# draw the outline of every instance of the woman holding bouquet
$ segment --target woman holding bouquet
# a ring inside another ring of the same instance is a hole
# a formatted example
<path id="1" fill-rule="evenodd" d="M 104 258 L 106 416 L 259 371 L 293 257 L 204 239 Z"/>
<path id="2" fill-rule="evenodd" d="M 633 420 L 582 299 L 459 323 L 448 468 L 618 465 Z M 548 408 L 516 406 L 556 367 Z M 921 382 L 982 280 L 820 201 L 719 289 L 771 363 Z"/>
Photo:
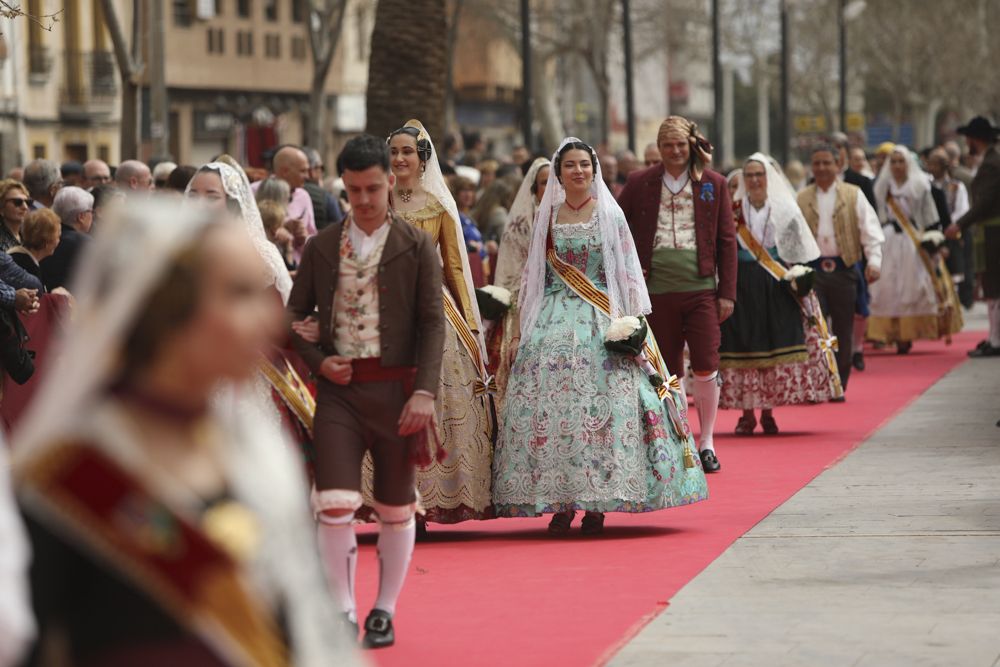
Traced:
<path id="1" fill-rule="evenodd" d="M 605 512 L 647 512 L 706 499 L 706 480 L 695 453 L 679 391 L 656 386 L 652 369 L 669 381 L 651 336 L 647 337 L 643 359 L 607 349 L 605 341 L 625 337 L 643 338 L 641 317 L 650 312 L 650 303 L 632 238 L 622 213 L 603 180 L 593 149 L 575 138 L 565 140 L 555 155 L 533 232 L 519 292 L 520 325 L 511 342 L 513 361 L 493 469 L 493 500 L 499 516 L 534 516 L 551 513 L 550 534 L 567 534 L 577 510 L 584 510 L 583 534 L 602 533 Z M 624 329 L 624 335 L 609 335 L 609 329 Z"/>
<path id="2" fill-rule="evenodd" d="M 745 163 L 739 188 L 733 200 L 734 218 L 737 223 L 738 254 L 737 305 L 733 316 L 722 324 L 721 369 L 723 379 L 720 408 L 744 410 L 735 430 L 737 435 L 752 435 L 757 425 L 755 410 L 761 410 L 760 424 L 765 434 L 776 434 L 779 430 L 771 410 L 776 406 L 822 402 L 842 393 L 830 338 L 816 297 L 811 292 L 811 269 L 800 266 L 819 257 L 820 251 L 796 201 L 794 192 L 767 156 L 756 152 Z"/>

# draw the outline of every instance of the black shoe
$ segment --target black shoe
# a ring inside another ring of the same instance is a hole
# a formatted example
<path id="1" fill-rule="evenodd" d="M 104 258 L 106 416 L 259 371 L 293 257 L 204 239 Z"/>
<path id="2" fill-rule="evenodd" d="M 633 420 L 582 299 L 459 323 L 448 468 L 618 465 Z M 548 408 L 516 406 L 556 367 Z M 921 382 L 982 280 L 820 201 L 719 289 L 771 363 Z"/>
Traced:
<path id="1" fill-rule="evenodd" d="M 863 353 L 859 352 L 853 353 L 852 363 L 853 367 L 858 371 L 864 371 L 866 367 L 864 358 Z"/>
<path id="2" fill-rule="evenodd" d="M 911 350 L 913 345 L 911 341 L 904 342 L 897 342 L 897 354 L 902 355 L 908 354 Z"/>
<path id="3" fill-rule="evenodd" d="M 721 466 L 714 451 L 706 449 L 700 452 L 700 456 L 704 473 L 714 473 L 721 470 Z"/>
<path id="4" fill-rule="evenodd" d="M 417 519 L 415 523 L 416 530 L 415 537 L 416 542 L 425 542 L 428 538 L 428 530 L 427 525 L 425 520 Z"/>
<path id="5" fill-rule="evenodd" d="M 993 357 L 1000 356 L 1000 348 L 994 347 L 987 342 L 972 350 L 967 353 L 970 358 L 974 358 Z"/>
<path id="6" fill-rule="evenodd" d="M 840 396 L 829 399 L 831 403 L 844 403 L 846 400 L 845 395 Z"/>
<path id="7" fill-rule="evenodd" d="M 395 640 L 392 620 L 392 616 L 387 612 L 376 608 L 371 611 L 366 620 L 364 626 L 366 631 L 363 642 L 363 647 L 367 649 L 373 649 L 384 648 L 392 646 Z"/>

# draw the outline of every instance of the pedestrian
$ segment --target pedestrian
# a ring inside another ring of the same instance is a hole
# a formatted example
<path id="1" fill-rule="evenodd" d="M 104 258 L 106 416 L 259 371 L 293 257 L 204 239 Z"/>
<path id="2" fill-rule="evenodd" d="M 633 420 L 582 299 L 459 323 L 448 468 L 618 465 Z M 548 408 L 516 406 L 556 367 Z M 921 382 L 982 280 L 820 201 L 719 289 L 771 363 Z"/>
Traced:
<path id="1" fill-rule="evenodd" d="M 811 266 L 816 270 L 815 289 L 823 311 L 831 319 L 833 335 L 838 339 L 837 363 L 842 387 L 846 392 L 853 360 L 853 327 L 858 295 L 858 282 L 863 279 L 871 284 L 879 279 L 884 238 L 877 214 L 858 187 L 838 180 L 835 148 L 821 144 L 812 148 L 811 166 L 815 182 L 798 193 L 797 202 L 818 245 L 821 255 Z M 867 262 L 863 278 L 859 266 L 863 257 Z M 843 396 L 831 400 L 843 401 Z"/>
<path id="2" fill-rule="evenodd" d="M 962 325 L 961 310 L 950 281 L 945 284 L 943 275 L 939 275 L 939 257 L 922 249 L 925 232 L 937 226 L 940 219 L 931 190 L 931 182 L 921 169 L 914 154 L 905 147 L 895 146 L 883 167 L 875 186 L 879 215 L 885 240 L 882 251 L 883 278 L 871 286 L 871 315 L 868 320 L 867 339 L 886 344 L 896 344 L 898 354 L 908 354 L 915 339 L 936 340 L 960 331 Z"/>
<path id="3" fill-rule="evenodd" d="M 163 161 L 156 164 L 152 171 L 153 182 L 155 189 L 159 190 L 166 189 L 171 173 L 179 167 L 175 162 L 169 161 Z"/>
<path id="4" fill-rule="evenodd" d="M 83 165 L 83 182 L 81 186 L 87 189 L 91 189 L 100 185 L 110 185 L 113 181 L 110 168 L 105 161 L 98 159 L 93 159 L 86 161 Z"/>
<path id="5" fill-rule="evenodd" d="M 31 200 L 28 191 L 21 182 L 10 179 L 0 180 L 0 201 L 3 205 L 0 209 L 0 252 L 4 252 L 20 243 L 20 229 L 27 214 L 31 209 Z"/>
<path id="6" fill-rule="evenodd" d="M 300 262 L 305 243 L 317 233 L 316 221 L 311 197 L 304 187 L 309 177 L 309 162 L 305 152 L 296 146 L 286 145 L 278 148 L 272 159 L 272 175 L 288 183 L 291 190 L 291 198 L 288 204 L 288 222 L 287 226 L 294 236 L 293 257 L 296 263 Z M 263 181 L 257 181 L 251 185 L 255 193 Z"/>
<path id="7" fill-rule="evenodd" d="M 567 535 L 577 511 L 585 511 L 581 528 L 584 535 L 602 534 L 606 512 L 645 512 L 696 502 L 708 497 L 704 474 L 696 461 L 679 386 L 664 367 L 643 319 L 652 310 L 637 252 L 623 214 L 602 177 L 597 157 L 591 147 L 573 137 L 564 140 L 553 157 L 549 178 L 535 224 L 519 297 L 520 323 L 512 342 L 512 366 L 494 461 L 493 499 L 499 516 L 534 516 L 552 514 L 548 530 L 553 536 Z M 634 338 L 635 352 L 609 351 L 606 342 Z M 647 364 L 662 380 L 657 387 L 648 375 Z M 637 363 L 638 349 L 643 349 L 644 364 Z"/>
<path id="8" fill-rule="evenodd" d="M 317 230 L 321 230 L 332 223 L 343 220 L 344 215 L 335 196 L 322 185 L 325 175 L 325 167 L 322 157 L 315 148 L 305 148 L 304 151 L 307 157 L 309 165 L 309 174 L 302 187 L 309 195 L 313 207 L 314 219 Z"/>
<path id="9" fill-rule="evenodd" d="M 395 641 L 393 619 L 414 547 L 417 498 L 414 460 L 426 462 L 435 418 L 435 397 L 440 388 L 444 327 L 440 263 L 432 236 L 395 215 L 390 208 L 391 171 L 385 142 L 367 134 L 348 140 L 337 161 L 351 202 L 353 215 L 343 222 L 330 225 L 306 247 L 288 307 L 291 317 L 299 323 L 320 309 L 318 345 L 303 338 L 293 325 L 292 341 L 319 380 L 314 428 L 316 448 L 314 508 L 319 522 L 319 536 L 329 576 L 348 625 L 358 632 L 354 580 L 358 556 L 353 514 L 362 506 L 362 460 L 367 450 L 372 455 L 374 508 L 381 522 L 378 540 L 380 568 L 378 599 L 364 624 L 366 648 L 390 647 Z"/>
<path id="10" fill-rule="evenodd" d="M 680 116 L 670 116 L 661 124 L 657 141 L 663 163 L 632 174 L 618 199 L 633 233 L 653 307 L 649 321 L 657 340 L 661 342 L 667 367 L 681 373 L 685 342 L 689 349 L 694 381 L 694 401 L 700 424 L 698 445 L 705 472 L 712 473 L 721 470 L 713 436 L 720 394 L 719 373 L 720 324 L 732 315 L 736 297 L 737 249 L 730 196 L 725 177 L 709 168 L 712 148 L 693 122 Z"/>
<path id="11" fill-rule="evenodd" d="M 551 162 L 546 158 L 537 158 L 530 166 L 521 184 L 511 207 L 507 224 L 500 244 L 493 284 L 498 288 L 506 291 L 508 306 L 499 324 L 491 331 L 490 358 L 494 366 L 497 389 L 495 398 L 497 414 L 502 414 L 507 385 L 510 378 L 510 361 L 513 337 L 517 333 L 520 309 L 518 304 L 523 270 L 527 261 L 537 207 L 544 195 L 548 182 Z"/>
<path id="12" fill-rule="evenodd" d="M 61 189 L 56 196 L 51 208 L 59 216 L 61 223 L 61 232 L 60 241 L 53 254 L 40 263 L 41 273 L 46 289 L 50 292 L 60 287 L 69 288 L 76 271 L 79 261 L 91 240 L 90 234 L 94 218 L 94 196 L 78 186 Z"/>
<path id="13" fill-rule="evenodd" d="M 1000 356 L 1000 151 L 996 148 L 1000 130 L 984 117 L 978 115 L 966 125 L 959 128 L 958 132 L 965 136 L 971 155 L 982 157 L 982 161 L 970 188 L 971 208 L 947 230 L 948 237 L 954 239 L 960 236 L 972 236 L 975 244 L 975 268 L 980 277 L 984 297 L 987 303 L 989 314 L 989 337 L 968 353 L 970 357 L 987 357 Z"/>
<path id="14" fill-rule="evenodd" d="M 57 163 L 43 159 L 36 159 L 25 165 L 23 182 L 32 200 L 32 209 L 45 208 L 50 208 L 58 191 L 62 188 L 63 184 L 60 169 Z"/>
<path id="15" fill-rule="evenodd" d="M 59 216 L 50 209 L 41 209 L 27 214 L 23 225 L 20 244 L 9 249 L 8 253 L 17 265 L 41 281 L 42 276 L 40 263 L 54 253 L 60 242 L 61 236 L 61 222 Z"/>
<path id="16" fill-rule="evenodd" d="M 76 313 L 13 445 L 16 489 L 31 539 L 30 584 L 39 633 L 27 665 L 51 664 L 51 655 L 62 655 L 70 664 L 121 665 L 187 664 L 227 666 L 296 664 L 311 667 L 355 662 L 341 630 L 314 550 L 303 475 L 273 423 L 253 400 L 252 375 L 261 351 L 282 328 L 281 311 L 259 285 L 265 267 L 245 231 L 196 208 L 131 206 L 95 242 L 94 253 L 79 275 Z"/>
<path id="17" fill-rule="evenodd" d="M 739 245 L 736 307 L 732 316 L 722 324 L 721 366 L 722 384 L 720 408 L 743 410 L 735 430 L 736 435 L 750 436 L 758 424 L 754 410 L 761 410 L 760 426 L 766 435 L 780 432 L 772 410 L 778 406 L 824 402 L 841 393 L 831 337 L 827 334 L 824 316 L 810 287 L 812 270 L 805 271 L 805 265 L 818 259 L 820 251 L 798 206 L 794 192 L 766 155 L 755 152 L 745 163 L 742 171 L 743 183 L 733 203 Z"/>
<path id="18" fill-rule="evenodd" d="M 154 187 L 153 176 L 148 166 L 143 162 L 136 160 L 126 160 L 119 165 L 115 173 L 115 181 L 119 189 L 125 192 L 128 197 L 147 196 Z"/>

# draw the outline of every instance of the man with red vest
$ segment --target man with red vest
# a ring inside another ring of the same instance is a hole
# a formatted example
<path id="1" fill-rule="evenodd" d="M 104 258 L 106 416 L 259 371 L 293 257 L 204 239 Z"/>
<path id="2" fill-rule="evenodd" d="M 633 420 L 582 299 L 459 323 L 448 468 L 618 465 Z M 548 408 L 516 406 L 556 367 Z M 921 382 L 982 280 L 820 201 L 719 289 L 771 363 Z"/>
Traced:
<path id="1" fill-rule="evenodd" d="M 663 162 L 631 174 L 618 198 L 632 232 L 653 305 L 649 321 L 671 373 L 682 373 L 684 343 L 689 347 L 694 380 L 694 400 L 700 423 L 699 448 L 705 473 L 717 472 L 721 467 L 714 449 L 713 434 L 719 399 L 720 324 L 732 314 L 736 302 L 737 246 L 730 196 L 724 176 L 706 168 L 711 160 L 712 145 L 699 133 L 696 124 L 680 116 L 670 116 L 661 124 L 656 143 Z"/>

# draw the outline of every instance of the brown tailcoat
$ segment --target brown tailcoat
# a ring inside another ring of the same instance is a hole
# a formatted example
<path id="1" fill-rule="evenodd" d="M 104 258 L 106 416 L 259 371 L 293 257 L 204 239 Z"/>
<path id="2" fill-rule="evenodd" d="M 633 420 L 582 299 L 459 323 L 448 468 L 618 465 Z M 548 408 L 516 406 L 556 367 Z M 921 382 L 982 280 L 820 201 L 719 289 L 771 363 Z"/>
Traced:
<path id="1" fill-rule="evenodd" d="M 379 263 L 378 287 L 379 291 L 381 364 L 385 367 L 417 366 L 415 389 L 437 394 L 440 382 L 445 326 L 443 310 L 440 261 L 431 236 L 394 216 Z M 302 320 L 318 309 L 320 344 L 311 344 L 291 331 L 292 344 L 316 375 L 326 356 L 336 355 L 332 330 L 334 298 L 339 277 L 340 243 L 344 223 L 333 223 L 312 238 L 305 248 L 287 308 L 292 320 Z"/>
<path id="2" fill-rule="evenodd" d="M 718 276 L 717 297 L 736 301 L 737 245 L 730 197 L 725 177 L 706 168 L 700 180 L 692 180 L 699 275 L 703 277 Z M 657 230 L 665 167 L 660 164 L 631 174 L 618 198 L 634 238 L 639 259 L 645 275 L 650 271 L 655 235 Z"/>

